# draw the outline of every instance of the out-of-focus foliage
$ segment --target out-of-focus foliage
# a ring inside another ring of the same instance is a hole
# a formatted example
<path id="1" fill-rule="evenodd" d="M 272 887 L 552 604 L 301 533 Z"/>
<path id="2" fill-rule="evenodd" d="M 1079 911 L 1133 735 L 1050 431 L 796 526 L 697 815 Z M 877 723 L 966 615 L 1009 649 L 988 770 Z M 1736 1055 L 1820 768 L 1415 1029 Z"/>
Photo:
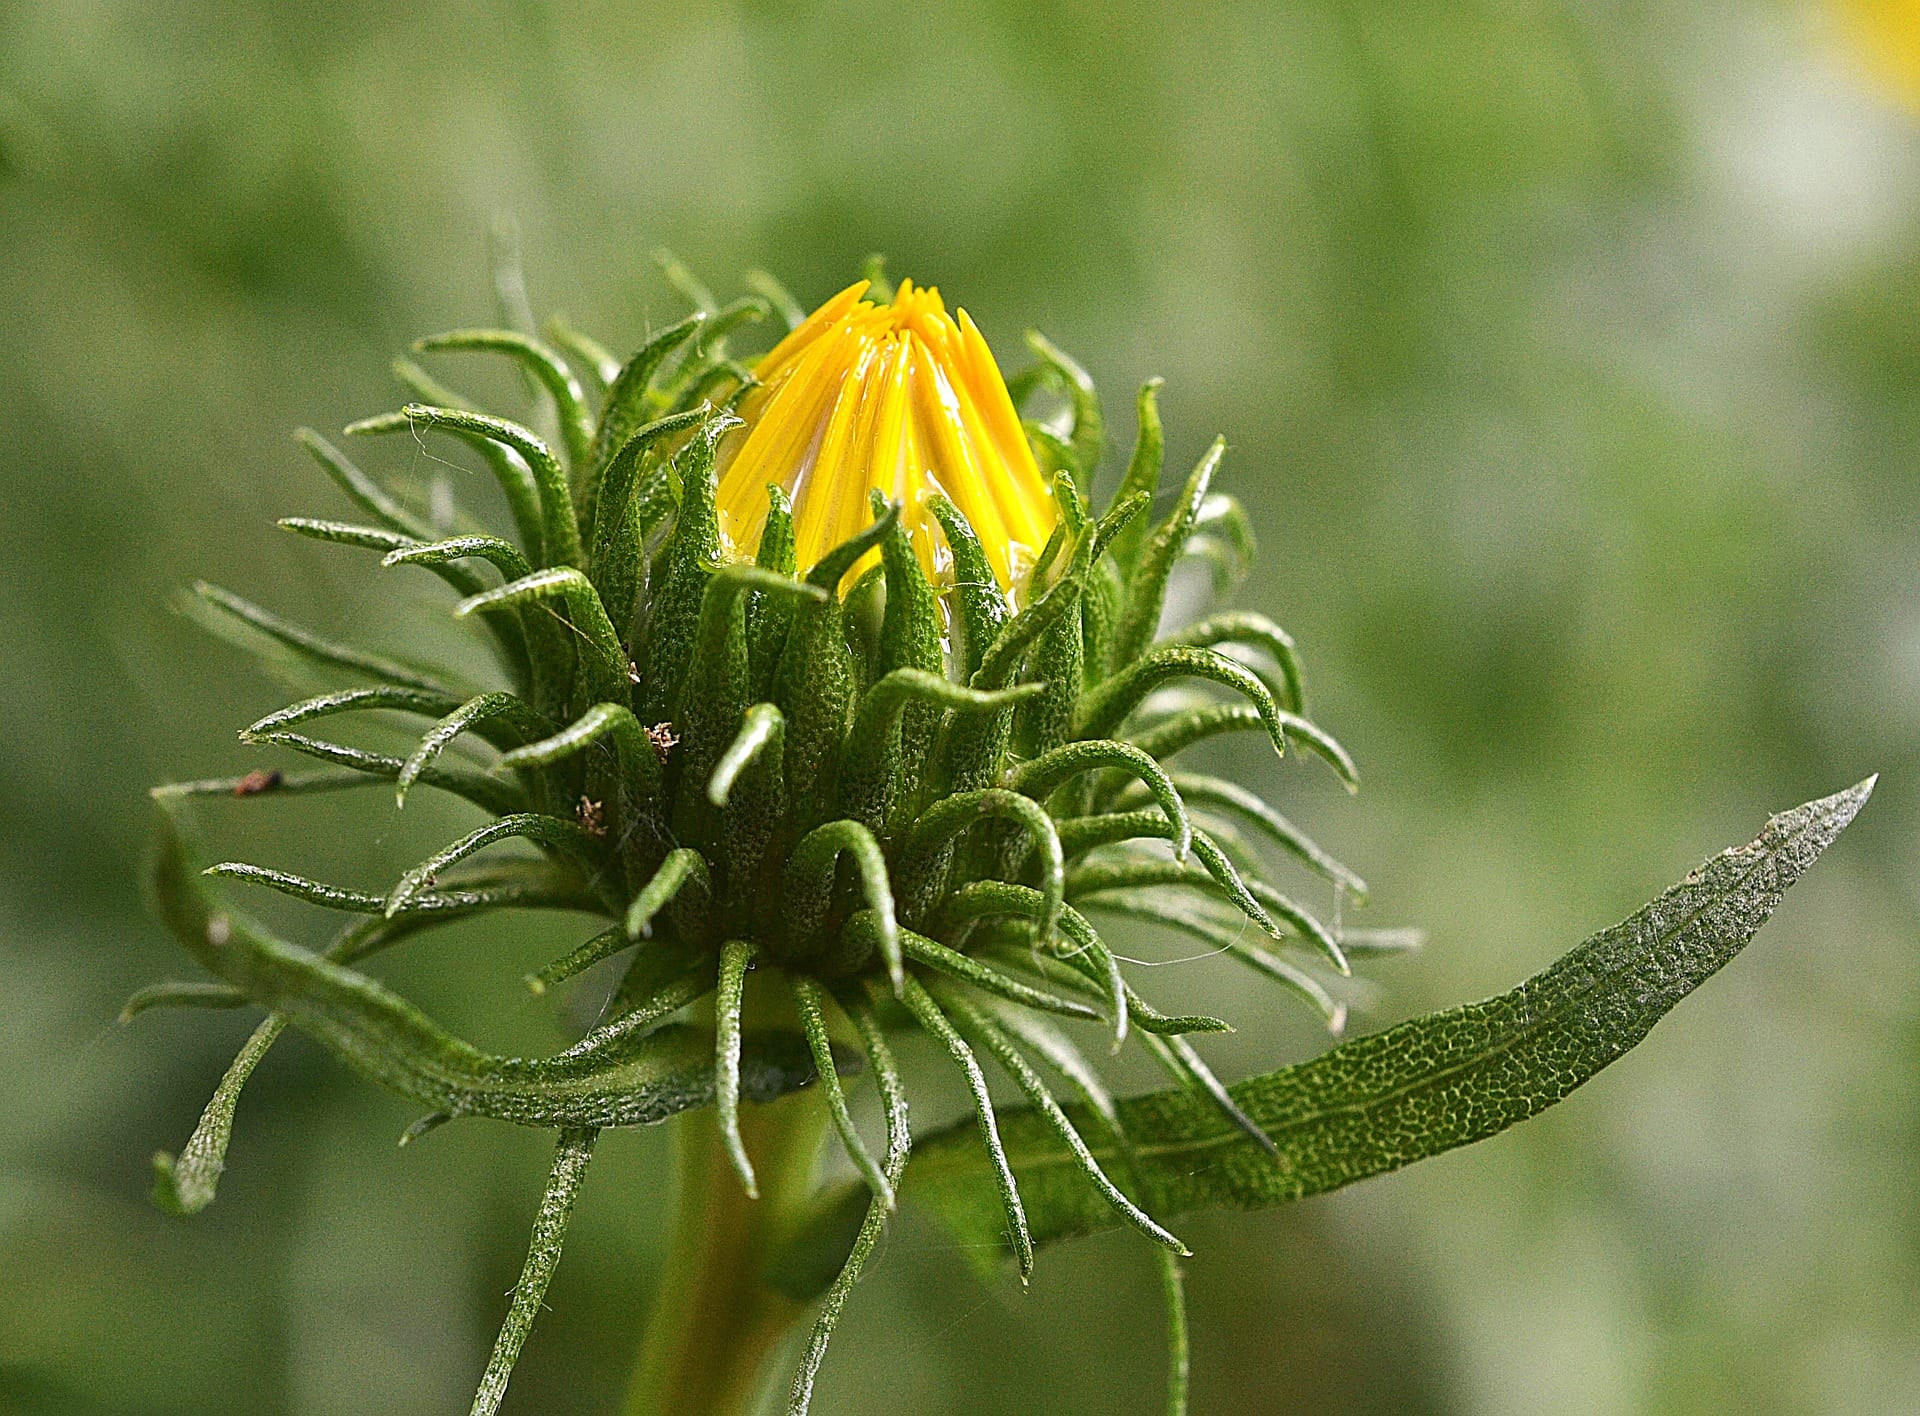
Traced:
<path id="1" fill-rule="evenodd" d="M 64 1413 L 444 1411 L 460 1403 L 517 1266 L 547 1146 L 506 1128 L 454 1128 L 396 1153 L 406 1114 L 300 1044 L 276 1051 L 252 1081 L 219 1205 L 190 1226 L 148 1205 L 146 1154 L 181 1139 L 252 1020 L 156 1015 L 110 1030 L 124 994 L 176 965 L 138 896 L 150 781 L 254 766 L 226 733 L 281 698 L 169 609 L 169 596 L 207 569 L 297 617 L 377 637 L 378 613 L 354 567 L 270 528 L 290 506 L 335 516 L 285 432 L 390 407 L 385 358 L 419 330 L 481 321 L 488 224 L 513 212 L 540 300 L 632 345 L 681 310 L 645 257 L 666 242 L 713 281 L 765 264 L 809 301 L 840 287 L 867 250 L 961 298 L 998 338 L 1038 324 L 1115 389 L 1159 373 L 1176 466 L 1220 430 L 1266 550 L 1242 600 L 1281 619 L 1311 654 L 1319 709 L 1369 770 L 1355 804 L 1300 771 L 1307 824 L 1369 870 L 1376 913 L 1432 931 L 1425 955 L 1391 967 L 1368 1027 L 1507 986 L 1766 812 L 1883 769 L 1877 805 L 1735 971 L 1582 1095 L 1506 1137 L 1325 1201 L 1190 1226 L 1196 1411 L 1857 1412 L 1920 1406 L 1919 969 L 1915 969 L 1920 679 L 1920 126 L 1873 74 L 1837 7 L 1444 3 L 942 5 L 905 20 L 897 7 L 6 3 L 0 6 L 0 722 L 0 997 L 0 1275 L 0 1409 Z M 937 1230 L 903 1225 L 849 1311 L 822 1411 L 1131 1411 L 1159 1376 L 1155 1273 L 1130 1244 L 1101 1239 L 1054 1254 L 1029 1294 L 974 1288 Z M 604 1409 L 623 1378 L 667 1208 L 661 1135 L 609 1135 L 514 1393 L 521 1411 Z M 559 1040 L 509 985 L 559 944 L 531 928 L 524 939 L 451 933 L 394 974 L 437 1013 L 503 1050 Z M 406 809 L 248 815 L 248 848 L 368 888 L 451 833 L 424 796 Z M 1215 1054 L 1228 1074 L 1304 1057 L 1321 1042 L 1286 1020 Z M 1166 990 L 1218 999 L 1224 964 L 1167 967 Z M 1252 748 L 1221 764 L 1246 781 L 1274 771 Z"/>

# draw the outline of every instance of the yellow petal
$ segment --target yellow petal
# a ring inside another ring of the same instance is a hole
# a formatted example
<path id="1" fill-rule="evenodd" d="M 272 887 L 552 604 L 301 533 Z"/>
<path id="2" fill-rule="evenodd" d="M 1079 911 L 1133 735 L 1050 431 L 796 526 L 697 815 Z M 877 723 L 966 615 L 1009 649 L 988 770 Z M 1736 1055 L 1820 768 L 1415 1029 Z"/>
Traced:
<path id="1" fill-rule="evenodd" d="M 950 574 L 951 556 L 925 502 L 936 491 L 948 497 L 971 524 L 1001 585 L 1011 593 L 1056 524 L 1058 511 L 1035 461 L 1005 383 L 984 338 L 964 310 L 951 317 L 938 289 L 902 280 L 892 301 L 882 306 L 863 298 L 868 283 L 855 283 L 826 302 L 761 360 L 755 372 L 760 384 L 740 405 L 744 425 L 728 434 L 719 451 L 721 529 L 731 554 L 752 556 L 767 510 L 766 485 L 779 484 L 794 501 L 796 554 L 802 571 L 870 523 L 872 490 L 900 504 L 902 524 L 926 569 L 936 581 Z M 870 552 L 842 583 L 849 584 L 878 559 Z"/>

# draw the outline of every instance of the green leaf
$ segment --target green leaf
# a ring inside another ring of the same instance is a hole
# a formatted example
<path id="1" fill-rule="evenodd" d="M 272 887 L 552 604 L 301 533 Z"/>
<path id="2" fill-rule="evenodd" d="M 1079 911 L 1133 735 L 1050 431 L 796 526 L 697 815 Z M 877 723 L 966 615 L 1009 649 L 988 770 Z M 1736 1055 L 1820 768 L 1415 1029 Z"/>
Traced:
<path id="1" fill-rule="evenodd" d="M 368 976 L 271 937 L 259 926 L 214 900 L 191 865 L 177 828 L 166 818 L 155 877 L 156 901 L 164 922 L 201 965 L 299 1028 L 370 1080 L 437 1113 L 485 1116 L 540 1128 L 648 1125 L 715 1100 L 714 1035 L 684 1025 L 654 1026 L 659 1015 L 641 1009 L 599 1026 L 563 1053 L 537 1058 L 493 1056 L 448 1033 L 424 1014 Z M 738 1094 L 754 1101 L 770 1101 L 813 1080 L 812 1060 L 804 1039 L 789 1032 L 757 1032 L 742 1037 Z"/>
<path id="2" fill-rule="evenodd" d="M 239 1097 L 252 1072 L 271 1047 L 285 1024 L 276 1014 L 262 1020 L 229 1067 L 190 1138 L 177 1157 L 163 1151 L 153 1156 L 155 1174 L 154 1201 L 163 1209 L 179 1215 L 194 1215 L 207 1207 L 215 1197 L 218 1180 L 225 1167 L 225 1157 Z"/>
<path id="3" fill-rule="evenodd" d="M 509 737 L 513 747 L 552 731 L 552 726 L 520 699 L 508 693 L 493 692 L 477 695 L 442 716 L 426 733 L 404 763 L 396 779 L 396 805 L 404 806 L 406 792 L 447 746 L 459 735 L 471 729 L 497 743 L 501 719 L 510 727 L 516 724 L 520 730 Z"/>
<path id="4" fill-rule="evenodd" d="M 1770 915 L 1783 894 L 1851 821 L 1874 788 L 1872 780 L 1774 817 L 1754 842 L 1714 857 L 1623 923 L 1593 936 L 1538 976 L 1492 1000 L 1430 1015 L 1339 1047 L 1311 1061 L 1245 1080 L 1229 1089 L 1235 1102 L 1274 1140 L 1278 1153 L 1270 1158 L 1205 1101 L 1185 1092 L 1161 1092 L 1118 1103 L 1137 1200 L 1149 1211 L 1166 1216 L 1213 1207 L 1261 1208 L 1333 1189 L 1496 1134 L 1556 1103 L 1638 1043 L 1667 1012 L 1737 954 Z M 1037 1244 L 1111 1227 L 1117 1218 L 1043 1119 L 1031 1110 L 1002 1109 L 1001 1130 Z M 1001 1188 L 965 1122 L 917 1143 L 904 1192 L 929 1207 L 965 1245 L 991 1245 L 1002 1231 Z M 1121 1164 L 1118 1145 L 1091 1123 L 1085 1129 L 1102 1159 Z"/>
<path id="5" fill-rule="evenodd" d="M 926 506 L 940 523 L 953 563 L 950 596 L 954 659 L 960 678 L 970 680 L 1012 613 L 976 533 L 961 512 L 945 496 L 935 492 L 927 498 Z"/>
<path id="6" fill-rule="evenodd" d="M 806 319 L 806 312 L 785 285 L 769 272 L 757 267 L 745 272 L 743 279 L 746 284 L 764 298 L 790 331 L 798 327 Z"/>
<path id="7" fill-rule="evenodd" d="M 593 530 L 589 574 L 617 627 L 624 629 L 631 623 L 644 565 L 646 532 L 640 523 L 639 490 L 644 479 L 642 466 L 657 447 L 684 432 L 692 431 L 707 416 L 703 411 L 657 420 L 636 430 L 616 452 L 598 474 L 594 505 L 581 513 Z"/>
<path id="8" fill-rule="evenodd" d="M 529 839 L 544 849 L 565 855 L 592 870 L 596 853 L 596 839 L 576 822 L 531 812 L 517 812 L 497 818 L 448 845 L 405 873 L 388 894 L 384 907 L 388 918 L 401 913 L 420 895 L 427 892 L 441 873 L 495 842 L 512 839 Z"/>
<path id="9" fill-rule="evenodd" d="M 571 359 L 575 365 L 587 373 L 599 387 L 601 394 L 610 387 L 621 371 L 621 362 L 612 352 L 597 340 L 572 326 L 564 315 L 554 314 L 547 317 L 541 324 L 542 332 L 550 343 Z"/>
<path id="10" fill-rule="evenodd" d="M 714 567 L 725 560 L 718 522 L 714 460 L 716 442 L 738 420 L 722 415 L 708 420 L 674 460 L 683 486 L 672 536 L 667 546 L 665 572 L 653 594 L 638 661 L 645 720 L 650 723 L 666 720 L 683 684 L 692 656 L 705 589 Z"/>
<path id="11" fill-rule="evenodd" d="M 626 692 L 630 666 L 624 647 L 587 575 L 570 565 L 542 570 L 461 601 L 453 610 L 457 618 L 505 607 L 524 606 L 558 598 L 567 606 L 570 626 L 578 633 L 578 650 L 589 701 L 614 699 Z"/>

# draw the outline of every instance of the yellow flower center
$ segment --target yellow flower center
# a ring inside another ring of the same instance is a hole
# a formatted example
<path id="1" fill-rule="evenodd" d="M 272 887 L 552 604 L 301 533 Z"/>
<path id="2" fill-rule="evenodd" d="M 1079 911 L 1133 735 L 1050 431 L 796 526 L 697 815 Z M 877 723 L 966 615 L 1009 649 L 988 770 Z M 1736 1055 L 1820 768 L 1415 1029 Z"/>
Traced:
<path id="1" fill-rule="evenodd" d="M 734 554 L 752 555 L 768 513 L 768 484 L 780 485 L 793 501 L 797 563 L 803 571 L 871 522 L 870 492 L 875 489 L 902 506 L 901 521 L 929 575 L 944 577 L 952 561 L 926 500 L 937 491 L 950 499 L 971 524 L 1002 587 L 1012 591 L 1052 531 L 1058 515 L 997 365 L 982 335 L 964 310 L 950 317 L 937 290 L 902 282 L 890 306 L 861 299 L 869 284 L 862 280 L 826 302 L 761 360 L 755 371 L 759 384 L 740 405 L 745 425 L 732 431 L 720 446 L 718 502 L 721 530 Z M 878 559 L 870 552 L 854 574 Z"/>

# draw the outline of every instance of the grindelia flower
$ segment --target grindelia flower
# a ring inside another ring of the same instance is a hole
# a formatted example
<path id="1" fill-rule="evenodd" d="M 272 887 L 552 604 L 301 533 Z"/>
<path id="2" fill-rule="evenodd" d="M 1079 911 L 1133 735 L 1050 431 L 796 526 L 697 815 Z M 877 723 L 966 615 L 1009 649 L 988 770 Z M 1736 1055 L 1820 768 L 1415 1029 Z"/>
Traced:
<path id="1" fill-rule="evenodd" d="M 397 369 L 418 402 L 348 428 L 353 435 L 452 436 L 475 450 L 506 496 L 514 539 L 429 515 L 310 431 L 301 440 L 367 522 L 290 518 L 286 529 L 434 573 L 493 644 L 497 669 L 485 682 L 329 641 L 221 589 L 198 587 L 196 613 L 230 637 L 341 684 L 254 722 L 244 740 L 322 760 L 322 769 L 160 788 L 174 825 L 191 798 L 254 801 L 369 782 L 449 792 L 479 813 L 480 823 L 373 894 L 239 862 L 205 872 L 353 915 L 318 955 L 282 942 L 226 904 L 171 835 L 158 896 L 174 932 L 220 983 L 161 987 L 138 1000 L 269 1009 L 188 1147 L 160 1165 L 160 1194 L 185 1211 L 211 1201 L 239 1088 L 284 1026 L 296 1026 L 425 1112 L 418 1129 L 475 1115 L 557 1130 L 560 1144 L 526 1268 L 474 1409 L 492 1412 L 539 1304 L 598 1131 L 693 1111 L 684 1196 L 737 1209 L 682 1231 L 775 1234 L 737 1206 L 784 1215 L 824 1206 L 827 1221 L 788 1237 L 815 1250 L 792 1265 L 767 1252 L 695 1275 L 705 1310 L 797 1314 L 728 1287 L 784 1272 L 787 1298 L 821 1303 L 789 1406 L 804 1412 L 827 1337 L 903 1186 L 911 1136 L 891 1035 L 914 1029 L 963 1077 L 994 1178 L 987 1201 L 1024 1276 L 1036 1245 L 984 1072 L 995 1065 L 1027 1100 L 1026 1121 L 1112 1221 L 1133 1226 L 1170 1264 L 1185 1247 L 1128 1193 L 1129 1143 L 1074 1025 L 1142 1049 L 1243 1148 L 1273 1148 L 1188 1040 L 1229 1026 L 1213 1016 L 1164 1014 L 1139 995 L 1094 921 L 1102 916 L 1172 925 L 1339 1022 L 1343 942 L 1272 882 L 1260 839 L 1355 899 L 1361 882 L 1242 785 L 1162 764 L 1207 739 L 1243 731 L 1318 754 L 1351 786 L 1347 754 L 1308 719 L 1292 641 L 1259 614 L 1220 613 L 1158 639 L 1169 576 L 1187 555 L 1243 568 L 1252 548 L 1243 512 L 1211 486 L 1223 452 L 1216 442 L 1149 526 L 1163 457 L 1153 383 L 1140 392 L 1138 445 L 1101 515 L 1087 501 L 1104 438 L 1099 400 L 1083 370 L 1035 335 L 1039 364 L 1007 383 L 971 320 L 911 284 L 877 305 L 860 283 L 803 319 L 752 370 L 726 357 L 725 333 L 771 308 L 751 299 L 674 324 L 621 364 L 574 331 L 459 330 L 418 346 L 511 357 L 545 390 L 558 448 L 521 423 L 479 412 L 410 362 Z M 619 971 L 594 1028 L 550 1058 L 495 1057 L 455 1037 L 358 969 L 362 961 L 449 920 L 530 909 L 597 917 L 590 935 L 527 980 L 543 993 L 610 961 Z M 710 1411 L 698 1393 L 752 1388 L 739 1369 L 777 1336 L 677 1342 L 657 1325 L 635 1410 Z M 367 709 L 425 719 L 392 755 L 314 735 L 318 725 Z M 811 1193 L 813 1146 L 830 1125 L 864 1186 L 853 1210 Z M 886 1143 L 874 1153 L 855 1124 L 842 1078 L 865 1069 L 880 1088 Z M 1045 386 L 1065 403 L 1054 422 L 1023 424 L 1018 403 Z M 1064 1076 L 1083 1104 L 1069 1113 L 1036 1063 Z"/>
<path id="2" fill-rule="evenodd" d="M 1013 590 L 1055 527 L 1057 512 L 992 353 L 965 309 L 950 317 L 936 288 L 918 288 L 903 280 L 890 305 L 861 299 L 869 284 L 862 280 L 828 301 L 766 355 L 753 371 L 759 383 L 739 404 L 744 426 L 731 432 L 719 450 L 719 503 L 723 535 L 735 549 L 756 546 L 769 509 L 768 484 L 778 485 L 792 501 L 798 565 L 810 567 L 869 523 L 871 491 L 899 505 L 902 526 L 927 572 L 939 578 L 952 564 L 928 506 L 931 493 L 944 494 L 974 528 L 1002 589 Z M 853 569 L 855 574 L 880 560 L 875 550 Z"/>

